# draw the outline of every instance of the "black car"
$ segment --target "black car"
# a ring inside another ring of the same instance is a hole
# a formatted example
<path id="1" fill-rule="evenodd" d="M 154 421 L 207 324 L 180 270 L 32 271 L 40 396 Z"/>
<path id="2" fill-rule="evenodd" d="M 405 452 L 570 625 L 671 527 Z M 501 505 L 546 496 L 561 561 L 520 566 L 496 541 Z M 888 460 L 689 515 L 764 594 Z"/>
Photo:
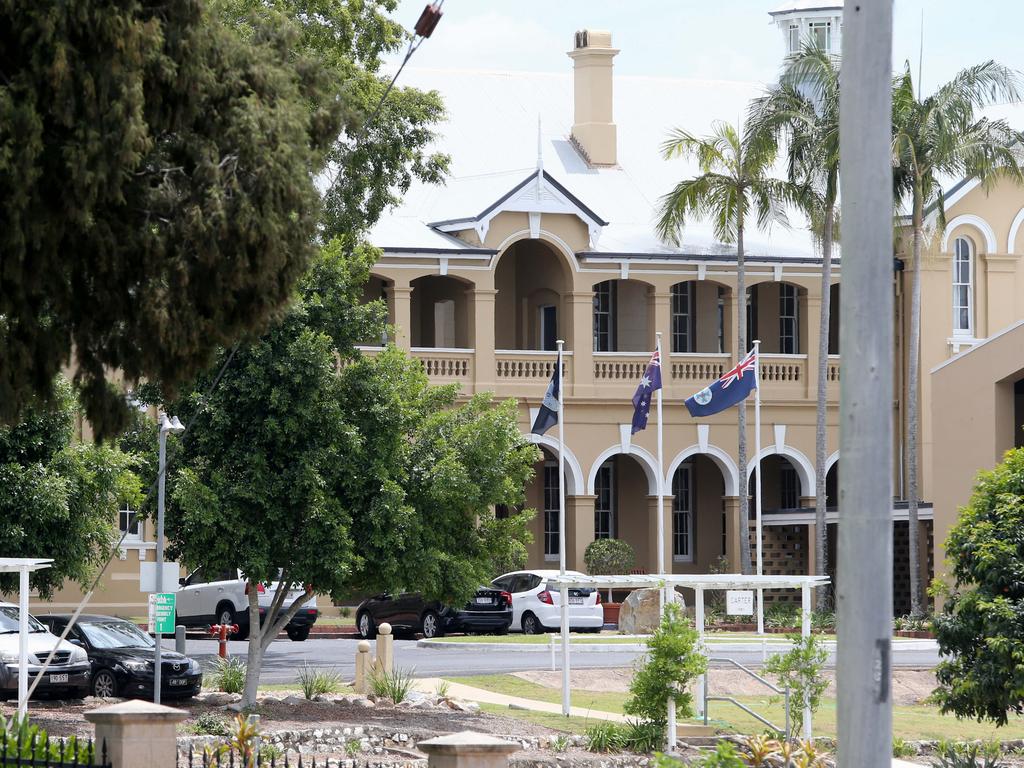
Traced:
<path id="1" fill-rule="evenodd" d="M 103 697 L 151 698 L 153 694 L 154 660 L 155 640 L 133 623 L 116 617 L 93 615 L 81 615 L 71 630 L 67 640 L 86 649 L 92 670 L 92 695 Z M 200 692 L 202 684 L 202 675 L 199 663 L 181 654 L 164 649 L 162 655 L 161 698 L 188 698 Z M 55 634 L 61 635 L 70 619 L 69 615 L 51 615 L 37 617 Z"/>
<path id="2" fill-rule="evenodd" d="M 380 624 L 389 623 L 395 631 L 420 632 L 426 638 L 440 637 L 447 632 L 490 632 L 501 634 L 507 633 L 512 620 L 512 597 L 509 592 L 487 587 L 480 587 L 472 599 L 459 610 L 436 602 L 427 602 L 420 593 L 405 593 L 394 596 L 383 594 L 366 599 L 356 609 L 357 629 L 363 637 L 369 639 L 374 637 Z"/>

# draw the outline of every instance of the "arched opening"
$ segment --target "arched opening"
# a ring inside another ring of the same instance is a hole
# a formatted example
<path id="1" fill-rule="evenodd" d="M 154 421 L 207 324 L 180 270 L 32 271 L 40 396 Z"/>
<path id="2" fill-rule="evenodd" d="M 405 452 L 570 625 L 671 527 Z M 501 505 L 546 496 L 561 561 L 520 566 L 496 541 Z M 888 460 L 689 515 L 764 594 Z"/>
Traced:
<path id="1" fill-rule="evenodd" d="M 829 510 L 838 508 L 839 490 L 839 461 L 837 460 L 828 470 L 826 476 L 826 506 Z"/>
<path id="2" fill-rule="evenodd" d="M 749 341 L 761 340 L 761 352 L 766 355 L 789 354 L 806 354 L 807 349 L 806 328 L 806 290 L 795 284 L 782 281 L 755 284 L 748 289 L 747 310 L 747 332 Z"/>
<path id="3" fill-rule="evenodd" d="M 568 298 L 571 287 L 571 275 L 567 274 L 568 268 L 560 254 L 543 240 L 522 240 L 511 245 L 500 257 L 495 272 L 495 345 L 497 349 L 524 350 L 555 350 L 558 338 L 566 339 L 568 349 L 572 349 L 572 341 L 568 333 L 571 328 L 571 315 Z"/>
<path id="4" fill-rule="evenodd" d="M 800 499 L 804 494 L 799 472 L 794 464 L 785 455 L 771 454 L 763 457 L 760 463 L 763 472 L 762 489 L 763 514 L 767 516 L 773 513 L 800 508 Z M 750 474 L 749 487 L 750 501 L 750 512 L 752 519 L 756 513 L 756 478 L 758 470 L 755 465 Z"/>
<path id="5" fill-rule="evenodd" d="M 654 338 L 650 330 L 653 324 L 648 296 L 651 285 L 641 281 L 616 279 L 603 281 L 593 286 L 593 352 L 642 352 L 650 350 Z"/>
<path id="6" fill-rule="evenodd" d="M 671 538 L 673 571 L 705 573 L 724 567 L 723 559 L 727 556 L 726 522 L 723 501 L 725 493 L 725 481 L 721 470 L 707 454 L 696 454 L 689 457 L 676 468 L 672 475 L 670 489 L 672 508 Z"/>
<path id="7" fill-rule="evenodd" d="M 720 353 L 728 351 L 730 345 L 727 335 L 726 301 L 730 290 L 725 286 L 706 280 L 692 280 L 674 284 L 671 288 L 671 331 L 670 348 L 672 353 Z"/>
<path id="8" fill-rule="evenodd" d="M 594 510 L 594 538 L 616 538 L 629 542 L 636 554 L 636 569 L 644 572 L 655 573 L 657 567 L 656 548 L 651 545 L 652 536 L 651 526 L 654 520 L 652 509 L 651 481 L 644 466 L 636 457 L 624 454 L 614 454 L 603 461 L 597 467 L 593 474 Z"/>
<path id="9" fill-rule="evenodd" d="M 412 326 L 410 335 L 412 347 L 429 348 L 468 348 L 472 346 L 469 336 L 469 322 L 470 308 L 467 293 L 472 287 L 470 283 L 450 276 L 428 275 L 411 281 L 410 313 Z"/>
<path id="10" fill-rule="evenodd" d="M 952 276 L 952 302 L 953 336 L 973 337 L 974 333 L 974 261 L 975 245 L 969 237 L 959 236 L 954 240 L 953 247 Z"/>
<path id="11" fill-rule="evenodd" d="M 539 446 L 543 457 L 534 466 L 534 475 L 525 488 L 524 508 L 536 509 L 537 513 L 531 523 L 530 529 L 534 542 L 529 548 L 528 568 L 546 568 L 558 562 L 562 531 L 559 527 L 559 501 L 558 456 L 545 446 Z M 569 475 L 570 469 L 567 462 L 565 469 L 564 480 L 568 499 L 568 492 L 574 485 Z M 507 514 L 511 512 L 498 509 L 497 514 Z"/>
<path id="12" fill-rule="evenodd" d="M 830 286 L 830 305 L 828 354 L 833 355 L 840 355 L 840 329 L 841 311 L 840 296 L 841 294 L 840 285 L 837 283 Z"/>

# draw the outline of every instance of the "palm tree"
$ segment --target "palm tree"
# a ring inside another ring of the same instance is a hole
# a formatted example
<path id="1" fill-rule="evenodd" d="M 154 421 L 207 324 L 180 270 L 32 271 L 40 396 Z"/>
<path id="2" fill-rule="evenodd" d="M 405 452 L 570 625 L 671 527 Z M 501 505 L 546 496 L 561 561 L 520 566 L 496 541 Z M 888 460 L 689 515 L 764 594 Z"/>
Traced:
<path id="1" fill-rule="evenodd" d="M 657 232 L 662 239 L 678 245 L 685 225 L 692 219 L 711 220 L 717 239 L 724 243 L 735 243 L 737 255 L 737 357 L 747 352 L 744 235 L 748 220 L 753 220 L 760 229 L 774 222 L 786 223 L 784 207 L 795 198 L 790 182 L 768 176 L 777 155 L 777 145 L 770 133 L 748 130 L 742 135 L 736 127 L 724 122 L 716 122 L 709 136 L 699 138 L 682 129 L 674 129 L 662 146 L 663 158 L 690 157 L 697 161 L 701 175 L 680 182 L 659 201 Z M 746 401 L 739 406 L 739 424 L 738 460 L 740 478 L 747 478 L 746 433 Z M 751 571 L 750 539 L 740 531 L 741 569 L 745 574 Z M 740 494 L 740 516 L 742 529 L 749 525 L 749 497 L 744 489 Z"/>
<path id="2" fill-rule="evenodd" d="M 907 418 L 906 464 L 909 519 L 911 611 L 916 615 L 921 613 L 918 540 L 918 410 L 920 330 L 920 264 L 926 206 L 934 206 L 939 226 L 945 228 L 944 191 L 939 180 L 942 176 L 978 178 L 987 188 L 1002 176 L 1022 181 L 1022 134 L 1012 130 L 1005 121 L 974 117 L 977 109 L 997 101 L 1020 101 L 1021 83 L 1018 72 L 991 61 L 963 70 L 929 97 L 922 99 L 915 91 L 909 66 L 893 80 L 893 156 L 896 199 L 910 205 L 913 245 L 910 327 L 908 345 Z"/>
<path id="3" fill-rule="evenodd" d="M 809 45 L 789 61 L 779 83 L 751 104 L 750 117 L 755 129 L 786 136 L 789 180 L 801 190 L 802 205 L 820 242 L 822 258 L 820 324 L 817 382 L 816 463 L 816 554 L 815 571 L 819 576 L 827 573 L 826 467 L 827 455 L 826 415 L 832 261 L 833 244 L 836 239 L 837 203 L 839 188 L 839 97 L 840 75 L 838 58 L 818 47 Z M 820 588 L 817 592 L 817 609 L 822 612 L 829 608 L 829 591 Z"/>

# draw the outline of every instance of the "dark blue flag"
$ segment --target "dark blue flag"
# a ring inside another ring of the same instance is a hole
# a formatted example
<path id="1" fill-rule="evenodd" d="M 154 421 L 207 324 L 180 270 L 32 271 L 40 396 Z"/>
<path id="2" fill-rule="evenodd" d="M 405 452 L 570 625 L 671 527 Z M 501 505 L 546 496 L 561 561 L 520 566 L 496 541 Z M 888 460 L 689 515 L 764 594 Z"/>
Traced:
<path id="1" fill-rule="evenodd" d="M 685 404 L 692 417 L 703 417 L 713 415 L 743 401 L 757 385 L 757 360 L 755 351 L 751 351 L 743 360 L 719 379 L 686 400 Z"/>
<path id="2" fill-rule="evenodd" d="M 653 392 L 662 388 L 660 352 L 655 350 L 632 399 L 634 407 L 631 435 L 646 428 L 650 409 Z"/>
<path id="3" fill-rule="evenodd" d="M 541 435 L 558 423 L 560 407 L 559 388 L 559 381 L 562 364 L 561 351 L 559 351 L 557 362 L 543 400 L 531 430 L 533 434 Z"/>

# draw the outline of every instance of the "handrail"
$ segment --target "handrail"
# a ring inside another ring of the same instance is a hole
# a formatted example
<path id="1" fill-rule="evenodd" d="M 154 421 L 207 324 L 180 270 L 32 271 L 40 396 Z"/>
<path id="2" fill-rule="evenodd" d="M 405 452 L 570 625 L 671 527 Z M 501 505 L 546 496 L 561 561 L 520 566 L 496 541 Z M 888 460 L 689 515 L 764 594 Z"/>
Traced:
<path id="1" fill-rule="evenodd" d="M 780 688 L 752 670 L 730 658 L 724 657 L 708 657 L 708 663 L 714 662 L 730 664 L 764 685 L 774 692 L 784 696 L 785 727 L 781 729 L 770 721 L 732 697 L 724 696 L 709 696 L 709 690 L 708 669 L 704 673 L 703 698 L 703 714 L 705 727 L 709 724 L 708 701 L 720 701 L 732 703 L 768 727 L 777 732 L 782 731 L 787 742 L 790 738 L 790 691 L 788 687 Z"/>

